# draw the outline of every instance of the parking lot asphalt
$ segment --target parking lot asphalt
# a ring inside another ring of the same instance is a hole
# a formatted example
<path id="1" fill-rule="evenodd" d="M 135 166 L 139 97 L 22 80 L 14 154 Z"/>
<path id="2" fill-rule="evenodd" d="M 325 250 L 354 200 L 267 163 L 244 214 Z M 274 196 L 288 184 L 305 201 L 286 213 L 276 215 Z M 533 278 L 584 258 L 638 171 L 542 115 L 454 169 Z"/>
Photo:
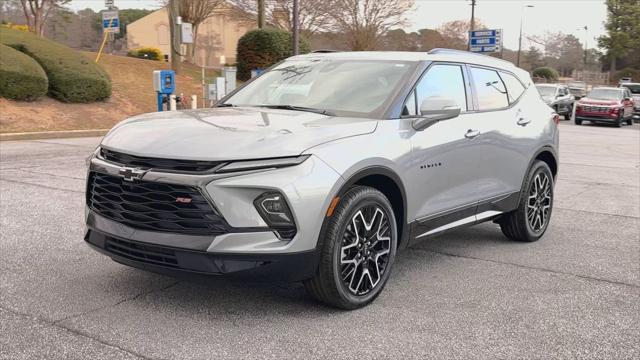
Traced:
<path id="1" fill-rule="evenodd" d="M 550 228 L 540 242 L 523 244 L 508 241 L 493 223 L 457 230 L 425 241 L 399 254 L 391 279 L 382 295 L 370 306 L 350 313 L 329 308 L 311 301 L 299 284 L 254 284 L 176 279 L 122 266 L 88 248 L 83 240 L 85 158 L 100 141 L 96 138 L 0 142 L 0 359 L 84 359 L 333 358 L 549 358 L 640 359 L 640 127 L 576 126 L 566 121 L 561 124 L 560 175 L 556 187 L 556 200 Z"/>

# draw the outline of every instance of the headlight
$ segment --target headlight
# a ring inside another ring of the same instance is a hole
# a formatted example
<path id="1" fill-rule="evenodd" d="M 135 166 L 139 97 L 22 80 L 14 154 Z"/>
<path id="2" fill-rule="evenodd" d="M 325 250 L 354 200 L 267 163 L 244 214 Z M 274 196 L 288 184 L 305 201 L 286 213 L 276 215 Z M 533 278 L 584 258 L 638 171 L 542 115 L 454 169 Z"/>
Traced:
<path id="1" fill-rule="evenodd" d="M 281 193 L 274 191 L 270 191 L 262 194 L 254 200 L 254 205 L 261 216 L 270 228 L 276 230 L 281 237 L 287 239 L 292 239 L 296 232 L 296 228 L 291 211 L 284 197 Z"/>
<path id="2" fill-rule="evenodd" d="M 302 156 L 257 160 L 252 160 L 232 162 L 216 170 L 217 173 L 224 173 L 244 171 L 267 169 L 278 168 L 298 165 L 305 161 L 310 155 L 302 155 Z"/>

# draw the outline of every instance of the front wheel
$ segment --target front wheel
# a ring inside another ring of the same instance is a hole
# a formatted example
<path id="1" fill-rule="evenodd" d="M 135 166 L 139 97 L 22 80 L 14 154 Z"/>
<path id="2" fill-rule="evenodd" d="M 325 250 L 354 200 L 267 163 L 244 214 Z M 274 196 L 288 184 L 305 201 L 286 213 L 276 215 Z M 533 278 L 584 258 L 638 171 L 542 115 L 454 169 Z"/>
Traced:
<path id="1" fill-rule="evenodd" d="M 576 118 L 574 121 L 576 125 L 582 125 L 582 120 L 580 120 Z"/>
<path id="2" fill-rule="evenodd" d="M 499 222 L 504 235 L 513 240 L 525 242 L 532 242 L 538 240 L 545 232 L 548 226 L 551 216 L 553 205 L 553 176 L 549 167 L 544 161 L 535 161 L 528 173 L 526 181 L 521 191 L 518 208 L 514 211 L 505 215 Z"/>
<path id="3" fill-rule="evenodd" d="M 329 305 L 344 309 L 350 310 L 362 307 L 373 301 L 380 293 L 388 280 L 395 257 L 397 242 L 397 226 L 392 207 L 388 199 L 379 191 L 370 187 L 360 186 L 351 189 L 342 197 L 332 216 L 326 219 L 325 237 L 321 240 L 321 256 L 318 271 L 314 277 L 304 283 L 307 292 L 316 299 Z"/>
<path id="4" fill-rule="evenodd" d="M 633 117 L 629 117 L 626 122 L 627 125 L 632 126 L 633 124 Z"/>

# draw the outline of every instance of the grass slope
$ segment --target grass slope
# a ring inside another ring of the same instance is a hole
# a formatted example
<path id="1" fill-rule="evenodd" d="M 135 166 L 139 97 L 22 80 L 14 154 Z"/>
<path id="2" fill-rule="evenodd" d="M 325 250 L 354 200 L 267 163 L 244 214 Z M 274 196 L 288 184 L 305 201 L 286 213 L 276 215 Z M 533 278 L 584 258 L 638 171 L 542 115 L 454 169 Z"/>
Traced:
<path id="1" fill-rule="evenodd" d="M 152 84 L 152 70 L 169 69 L 168 63 L 145 60 L 128 57 L 108 55 L 103 54 L 100 59 L 100 64 L 112 79 L 112 97 L 106 101 L 89 104 L 77 104 L 65 103 L 48 98 L 43 98 L 31 103 L 19 102 L 0 98 L 0 133 L 19 132 L 109 128 L 120 121 L 137 114 L 156 111 L 156 99 Z M 200 99 L 202 90 L 199 81 L 189 76 L 179 75 L 177 79 L 177 94 L 184 93 L 185 97 L 195 94 Z M 96 58 L 96 53 L 81 53 L 87 60 L 92 61 Z M 197 73 L 196 68 L 187 65 L 185 73 L 193 74 Z"/>

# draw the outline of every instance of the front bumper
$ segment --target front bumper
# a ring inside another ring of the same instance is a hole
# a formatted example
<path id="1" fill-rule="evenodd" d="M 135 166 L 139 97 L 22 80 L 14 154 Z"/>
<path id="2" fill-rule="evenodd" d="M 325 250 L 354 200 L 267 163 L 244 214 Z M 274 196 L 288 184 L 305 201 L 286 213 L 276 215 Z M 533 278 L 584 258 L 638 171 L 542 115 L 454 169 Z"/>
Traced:
<path id="1" fill-rule="evenodd" d="M 311 277 L 313 269 L 317 267 L 316 251 L 318 239 L 327 209 L 334 195 L 344 182 L 341 176 L 316 156 L 312 156 L 301 164 L 285 168 L 222 174 L 211 173 L 205 174 L 172 173 L 152 170 L 146 171 L 140 181 L 194 186 L 222 216 L 228 225 L 228 232 L 217 235 L 196 235 L 184 233 L 147 230 L 126 225 L 105 217 L 87 206 L 85 210 L 87 230 L 85 240 L 95 249 L 124 264 L 153 271 L 183 272 L 237 276 L 271 280 L 294 281 Z M 270 229 L 258 213 L 252 201 L 265 191 L 278 191 L 287 199 L 298 231 L 292 239 L 282 239 L 275 230 Z M 90 162 L 89 171 L 120 177 L 121 166 L 93 156 Z M 131 255 L 132 251 L 146 247 L 162 254 L 169 252 L 176 263 L 158 263 L 146 256 Z M 115 251 L 115 242 L 119 242 L 126 251 Z"/>
<path id="2" fill-rule="evenodd" d="M 607 115 L 598 116 L 590 115 L 580 115 L 576 114 L 575 117 L 576 120 L 595 122 L 608 123 L 616 123 L 618 120 L 618 118 L 612 118 Z"/>
<path id="3" fill-rule="evenodd" d="M 277 281 L 292 282 L 304 280 L 312 277 L 317 267 L 318 256 L 315 250 L 298 253 L 284 254 L 214 254 L 204 251 L 156 245 L 110 236 L 96 230 L 88 229 L 85 235 L 85 241 L 94 249 L 110 257 L 115 261 L 122 264 L 149 271 L 175 276 L 186 275 L 223 275 L 227 278 L 257 281 Z"/>

